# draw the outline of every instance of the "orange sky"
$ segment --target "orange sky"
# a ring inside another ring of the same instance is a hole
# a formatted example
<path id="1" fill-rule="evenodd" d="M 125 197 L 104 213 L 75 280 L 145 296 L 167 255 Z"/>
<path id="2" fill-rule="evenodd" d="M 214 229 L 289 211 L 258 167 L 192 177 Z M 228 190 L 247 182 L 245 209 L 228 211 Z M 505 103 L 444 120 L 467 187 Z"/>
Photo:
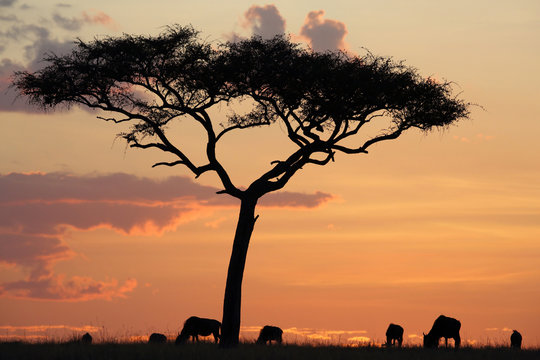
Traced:
<path id="1" fill-rule="evenodd" d="M 148 3 L 96 0 L 90 9 L 75 2 L 62 5 L 46 0 L 35 6 L 20 0 L 0 7 L 0 118 L 4 135 L 0 150 L 0 336 L 55 337 L 88 330 L 99 337 L 130 337 L 157 331 L 174 335 L 190 314 L 220 319 L 226 272 L 237 213 L 236 201 L 214 194 L 220 184 L 209 174 L 196 180 L 182 168 L 151 168 L 152 163 L 162 160 L 158 152 L 127 149 L 115 136 L 122 128 L 95 119 L 95 115 L 78 109 L 43 115 L 3 90 L 13 69 L 35 68 L 35 59 L 46 50 L 61 51 L 69 48 L 73 38 L 128 33 L 158 33 L 163 25 L 191 23 L 213 42 L 256 33 L 270 35 L 284 31 L 318 49 L 344 47 L 359 54 L 364 46 L 374 53 L 405 60 L 426 76 L 456 81 L 460 97 L 484 107 L 472 107 L 471 119 L 441 132 L 423 134 L 413 131 L 395 141 L 374 146 L 369 155 L 337 156 L 335 164 L 307 167 L 290 182 L 283 193 L 262 202 L 248 257 L 244 280 L 243 337 L 253 337 L 259 327 L 268 323 L 284 328 L 286 341 L 318 340 L 351 343 L 363 340 L 382 342 L 389 322 L 399 323 L 405 328 L 405 343 L 416 344 L 440 313 L 460 319 L 464 342 L 507 344 L 511 328 L 522 332 L 525 346 L 540 346 L 540 144 L 539 64 L 540 6 L 537 1 L 456 1 L 444 5 L 425 0 L 404 3 L 396 0 L 374 4 L 351 1 L 274 2 L 275 7 L 244 1 L 221 3 L 202 1 L 187 6 L 177 1 L 159 1 L 166 12 L 154 12 Z M 238 185 L 245 185 L 291 149 L 278 124 L 272 128 L 252 130 L 227 138 L 219 153 Z M 186 126 L 183 141 L 195 153 L 201 146 L 196 128 Z"/>

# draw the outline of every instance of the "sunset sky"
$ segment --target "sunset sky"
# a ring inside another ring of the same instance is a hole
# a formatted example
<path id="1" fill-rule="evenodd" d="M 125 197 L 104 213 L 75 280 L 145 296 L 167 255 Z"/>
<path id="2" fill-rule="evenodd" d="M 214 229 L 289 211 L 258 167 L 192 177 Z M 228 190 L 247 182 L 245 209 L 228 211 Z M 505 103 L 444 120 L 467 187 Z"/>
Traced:
<path id="1" fill-rule="evenodd" d="M 42 339 L 89 331 L 99 339 L 144 336 L 152 332 L 176 334 L 190 315 L 221 319 L 226 274 L 239 204 L 227 195 L 215 195 L 222 188 L 214 175 L 196 178 L 183 167 L 150 167 L 163 157 L 158 151 L 130 149 L 116 134 L 126 128 L 96 119 L 96 114 L 79 108 L 43 113 L 7 88 L 14 70 L 37 70 L 45 52 L 64 53 L 73 47 L 73 40 L 124 34 L 158 34 L 169 24 L 193 25 L 205 40 L 214 44 L 256 34 L 266 37 L 285 33 L 317 51 L 342 49 L 357 55 L 372 53 L 405 61 L 426 77 L 453 81 L 455 93 L 472 104 L 471 118 L 444 130 L 426 134 L 413 129 L 398 139 L 373 146 L 368 155 L 336 155 L 336 161 L 325 166 L 305 166 L 281 192 L 263 197 L 248 255 L 243 290 L 242 337 L 253 338 L 262 325 L 276 325 L 285 330 L 285 341 L 325 341 L 352 344 L 362 341 L 382 342 L 389 322 L 405 327 L 405 344 L 417 344 L 440 313 L 460 319 L 463 344 L 508 344 L 512 328 L 522 332 L 524 347 L 540 347 L 540 2 L 536 0 L 465 1 L 399 0 L 369 1 L 275 1 L 270 3 L 246 1 L 120 0 L 71 1 L 67 0 L 0 0 L 0 122 L 3 136 L 0 145 L 0 338 Z M 244 131 L 225 139 L 218 154 L 238 186 L 246 186 L 270 166 L 271 161 L 285 158 L 293 148 L 279 122 L 274 127 Z M 194 154 L 205 145 L 199 129 L 186 125 L 182 140 Z M 216 123 L 228 114 L 214 112 Z"/>

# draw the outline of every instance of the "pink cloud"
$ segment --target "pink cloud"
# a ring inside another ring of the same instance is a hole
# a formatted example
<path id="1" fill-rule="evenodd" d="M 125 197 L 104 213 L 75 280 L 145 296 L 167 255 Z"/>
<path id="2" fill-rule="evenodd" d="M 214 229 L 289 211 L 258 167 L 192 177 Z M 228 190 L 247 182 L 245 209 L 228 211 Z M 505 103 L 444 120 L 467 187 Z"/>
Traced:
<path id="1" fill-rule="evenodd" d="M 344 23 L 336 20 L 324 19 L 325 12 L 322 10 L 309 12 L 303 25 L 300 30 L 300 36 L 304 38 L 309 44 L 313 51 L 319 52 L 341 50 L 346 50 L 348 46 L 346 44 L 344 39 L 347 33 L 346 27 Z"/>
<path id="2" fill-rule="evenodd" d="M 107 228 L 124 234 L 157 235 L 177 229 L 181 224 L 211 213 L 213 209 L 239 206 L 236 199 L 223 195 L 217 195 L 218 188 L 198 184 L 186 177 L 171 177 L 161 180 L 148 179 L 120 173 L 107 175 L 79 176 L 62 173 L 12 173 L 0 177 L 0 264 L 22 268 L 26 275 L 25 279 L 0 284 L 0 296 L 20 297 L 51 300 L 78 301 L 124 297 L 136 287 L 136 279 L 127 280 L 122 284 L 115 279 L 100 281 L 85 277 L 74 276 L 69 278 L 62 274 L 55 274 L 53 270 L 56 262 L 71 258 L 75 255 L 63 239 L 70 228 L 85 231 L 100 228 Z M 313 194 L 290 192 L 268 194 L 261 202 L 261 207 L 314 208 L 332 199 L 332 195 L 320 192 Z M 208 222 L 208 226 L 219 226 L 220 219 Z"/>
<path id="3" fill-rule="evenodd" d="M 286 21 L 281 15 L 276 6 L 272 4 L 270 4 L 263 6 L 253 5 L 245 12 L 244 17 L 243 27 L 250 30 L 253 35 L 257 35 L 266 38 L 271 38 L 277 35 L 284 34 Z"/>
<path id="4" fill-rule="evenodd" d="M 118 26 L 112 18 L 108 15 L 102 11 L 96 10 L 91 10 L 89 11 L 83 11 L 81 15 L 77 17 L 73 17 L 69 18 L 63 16 L 58 13 L 53 14 L 52 19 L 55 24 L 66 30 L 71 31 L 78 31 L 86 24 L 95 24 L 104 26 L 109 28 L 113 30 L 117 30 Z"/>
<path id="5" fill-rule="evenodd" d="M 96 10 L 91 10 L 88 12 L 83 10 L 82 17 L 83 21 L 87 23 L 96 24 L 102 25 L 109 28 L 113 30 L 118 30 L 119 26 L 111 17 L 102 11 Z"/>

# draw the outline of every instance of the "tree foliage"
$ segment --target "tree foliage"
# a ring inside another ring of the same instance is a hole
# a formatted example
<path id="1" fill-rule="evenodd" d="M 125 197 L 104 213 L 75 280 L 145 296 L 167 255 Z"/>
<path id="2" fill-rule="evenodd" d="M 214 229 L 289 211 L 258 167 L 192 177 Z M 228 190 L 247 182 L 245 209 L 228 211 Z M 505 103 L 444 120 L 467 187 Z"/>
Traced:
<path id="1" fill-rule="evenodd" d="M 86 42 L 79 40 L 71 53 L 63 56 L 49 55 L 44 60 L 49 64 L 35 73 L 17 72 L 13 84 L 33 102 L 44 107 L 78 104 L 112 113 L 106 120 L 133 123 L 131 131 L 121 134 L 133 148 L 156 148 L 175 155 L 178 160 L 155 165 L 185 165 L 197 176 L 207 171 L 216 171 L 224 183 L 225 192 L 238 197 L 241 193 L 232 183 L 216 157 L 215 148 L 217 141 L 229 131 L 281 122 L 286 126 L 288 138 L 299 148 L 289 158 L 279 161 L 256 182 L 258 196 L 282 188 L 294 173 L 309 163 L 323 165 L 334 158 L 335 153 L 365 153 L 373 143 L 398 138 L 406 129 L 415 128 L 427 131 L 435 127 L 443 127 L 468 116 L 468 103 L 453 97 L 451 84 L 422 77 L 415 69 L 390 59 L 369 54 L 359 57 L 341 52 L 314 53 L 280 35 L 267 41 L 259 37 L 213 46 L 201 40 L 197 31 L 190 27 L 172 26 L 158 36 L 135 36 L 109 37 Z M 201 124 L 208 134 L 207 164 L 195 164 L 168 139 L 165 128 L 172 121 L 187 116 Z M 207 110 L 219 103 L 251 98 L 256 106 L 246 114 L 230 116 L 228 122 L 217 132 Z M 344 140 L 358 134 L 365 124 L 391 118 L 391 125 L 384 128 L 375 136 L 353 146 L 344 145 Z"/>

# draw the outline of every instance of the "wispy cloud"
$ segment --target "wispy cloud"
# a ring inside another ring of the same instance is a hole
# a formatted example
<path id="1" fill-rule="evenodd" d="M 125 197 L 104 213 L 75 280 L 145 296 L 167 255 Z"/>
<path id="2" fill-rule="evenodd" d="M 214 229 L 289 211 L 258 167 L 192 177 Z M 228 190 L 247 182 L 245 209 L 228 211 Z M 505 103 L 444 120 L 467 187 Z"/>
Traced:
<path id="1" fill-rule="evenodd" d="M 453 136 L 453 139 L 460 142 L 474 144 L 481 143 L 493 140 L 495 137 L 491 135 L 488 135 L 480 133 L 478 135 L 477 133 L 474 137 L 462 136 L 456 136 L 458 135 Z"/>
<path id="2" fill-rule="evenodd" d="M 321 10 L 309 12 L 303 25 L 300 30 L 300 36 L 304 38 L 309 44 L 313 51 L 319 52 L 341 50 L 347 50 L 348 47 L 345 41 L 345 37 L 347 34 L 347 29 L 345 23 L 335 20 L 324 18 L 325 12 Z"/>
<path id="3" fill-rule="evenodd" d="M 52 17 L 53 22 L 57 25 L 66 30 L 71 31 L 77 31 L 81 29 L 84 25 L 89 24 L 95 24 L 104 26 L 116 31 L 119 27 L 111 17 L 102 11 L 94 10 L 88 11 L 83 11 L 80 16 L 68 17 L 63 16 L 58 13 L 54 13 Z"/>
<path id="4" fill-rule="evenodd" d="M 14 173 L 0 176 L 0 264 L 19 267 L 28 275 L 24 279 L 0 284 L 0 295 L 16 297 L 71 301 L 124 297 L 138 285 L 135 279 L 127 279 L 122 283 L 115 279 L 99 281 L 86 277 L 67 277 L 52 270 L 57 262 L 72 258 L 75 254 L 65 241 L 65 236 L 70 229 L 81 231 L 91 231 L 98 228 L 106 228 L 123 234 L 152 235 L 158 236 L 168 231 L 174 231 L 182 224 L 204 216 L 208 217 L 215 209 L 237 207 L 237 202 L 231 197 L 215 194 L 220 189 L 198 184 L 186 177 L 172 177 L 161 180 L 156 180 L 118 173 L 106 175 L 83 176 L 61 173 L 33 173 L 29 174 Z M 287 208 L 314 208 L 332 199 L 332 195 L 320 192 L 309 194 L 290 192 L 282 192 L 268 195 L 266 200 L 261 202 L 260 206 Z M 225 218 L 210 219 L 206 226 L 217 227 Z"/>

